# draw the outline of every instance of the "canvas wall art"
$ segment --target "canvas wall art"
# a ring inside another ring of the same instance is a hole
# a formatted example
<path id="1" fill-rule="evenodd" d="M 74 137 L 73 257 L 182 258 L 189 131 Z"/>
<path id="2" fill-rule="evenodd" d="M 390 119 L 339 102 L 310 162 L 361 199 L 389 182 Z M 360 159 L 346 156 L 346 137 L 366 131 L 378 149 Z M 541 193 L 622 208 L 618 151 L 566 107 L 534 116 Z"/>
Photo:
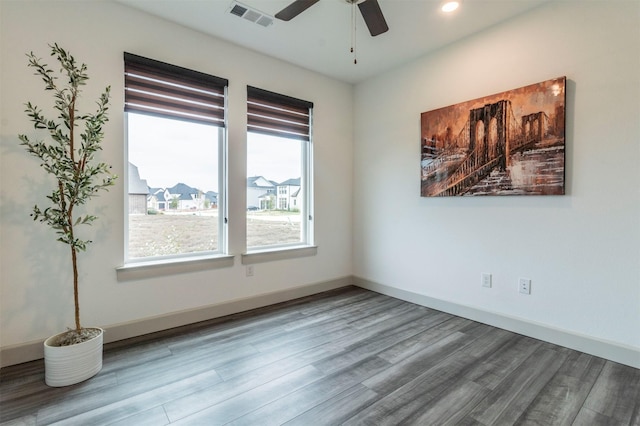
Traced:
<path id="1" fill-rule="evenodd" d="M 566 76 L 493 95 L 422 113 L 421 118 L 421 195 L 425 197 L 446 196 L 517 195 L 563 195 L 565 190 L 565 94 Z"/>

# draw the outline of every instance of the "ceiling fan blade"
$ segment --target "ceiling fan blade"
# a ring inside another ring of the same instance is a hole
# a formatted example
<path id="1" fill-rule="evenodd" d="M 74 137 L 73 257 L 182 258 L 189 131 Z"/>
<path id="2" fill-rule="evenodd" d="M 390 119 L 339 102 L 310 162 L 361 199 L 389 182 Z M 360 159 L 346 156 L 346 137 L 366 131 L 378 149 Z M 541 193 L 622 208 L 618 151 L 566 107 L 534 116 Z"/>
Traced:
<path id="1" fill-rule="evenodd" d="M 285 21 L 288 21 L 295 17 L 319 1 L 320 0 L 296 0 L 280 11 L 275 15 L 275 18 Z"/>
<path id="2" fill-rule="evenodd" d="M 367 0 L 358 4 L 358 6 L 365 22 L 370 32 L 371 36 L 376 36 L 385 32 L 389 29 L 381 9 L 378 3 L 378 0 Z"/>

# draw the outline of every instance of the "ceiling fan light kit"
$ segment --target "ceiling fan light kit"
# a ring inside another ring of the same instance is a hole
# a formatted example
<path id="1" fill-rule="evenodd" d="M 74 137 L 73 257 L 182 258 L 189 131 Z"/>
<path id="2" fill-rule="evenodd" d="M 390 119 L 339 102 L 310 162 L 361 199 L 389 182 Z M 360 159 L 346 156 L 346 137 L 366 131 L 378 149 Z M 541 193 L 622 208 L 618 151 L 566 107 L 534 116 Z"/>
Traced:
<path id="1" fill-rule="evenodd" d="M 458 9 L 460 5 L 461 1 L 455 1 L 447 0 L 443 2 L 441 6 L 441 10 L 446 13 L 450 13 Z"/>

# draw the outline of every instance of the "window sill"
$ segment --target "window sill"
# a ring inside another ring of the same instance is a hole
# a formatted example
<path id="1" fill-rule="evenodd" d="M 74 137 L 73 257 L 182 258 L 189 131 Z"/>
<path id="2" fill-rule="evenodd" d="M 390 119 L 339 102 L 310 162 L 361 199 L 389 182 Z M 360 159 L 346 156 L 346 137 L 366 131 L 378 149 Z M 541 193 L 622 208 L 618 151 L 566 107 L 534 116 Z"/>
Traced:
<path id="1" fill-rule="evenodd" d="M 196 256 L 185 258 L 164 259 L 159 260 L 130 263 L 116 269 L 117 277 L 118 281 L 136 280 L 177 274 L 229 267 L 233 266 L 234 262 L 234 256 L 230 255 L 210 255 L 206 256 Z"/>
<path id="2" fill-rule="evenodd" d="M 296 246 L 294 247 L 266 249 L 252 251 L 242 254 L 241 259 L 241 263 L 244 265 L 267 262 L 281 260 L 311 256 L 315 256 L 317 253 L 317 246 Z"/>

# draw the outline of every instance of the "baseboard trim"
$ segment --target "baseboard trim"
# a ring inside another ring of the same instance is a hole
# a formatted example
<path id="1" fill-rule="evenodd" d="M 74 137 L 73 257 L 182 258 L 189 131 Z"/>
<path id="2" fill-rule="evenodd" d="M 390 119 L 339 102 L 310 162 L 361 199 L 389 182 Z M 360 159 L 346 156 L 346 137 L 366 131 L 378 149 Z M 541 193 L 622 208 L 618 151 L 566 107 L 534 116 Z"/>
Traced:
<path id="1" fill-rule="evenodd" d="M 100 326 L 105 330 L 104 337 L 104 344 L 199 322 L 266 306 L 352 285 L 352 275 L 332 280 L 290 288 L 283 290 L 266 293 L 199 308 L 188 310 L 107 326 Z M 0 349 L 0 368 L 43 358 L 43 339 L 16 345 L 9 346 Z"/>
<path id="2" fill-rule="evenodd" d="M 603 358 L 636 368 L 640 368 L 640 351 L 632 347 L 623 345 L 613 342 L 603 340 L 519 318 L 496 313 L 435 298 L 381 284 L 358 277 L 353 277 L 353 285 L 369 290 L 413 303 L 476 321 L 527 336 Z"/>

